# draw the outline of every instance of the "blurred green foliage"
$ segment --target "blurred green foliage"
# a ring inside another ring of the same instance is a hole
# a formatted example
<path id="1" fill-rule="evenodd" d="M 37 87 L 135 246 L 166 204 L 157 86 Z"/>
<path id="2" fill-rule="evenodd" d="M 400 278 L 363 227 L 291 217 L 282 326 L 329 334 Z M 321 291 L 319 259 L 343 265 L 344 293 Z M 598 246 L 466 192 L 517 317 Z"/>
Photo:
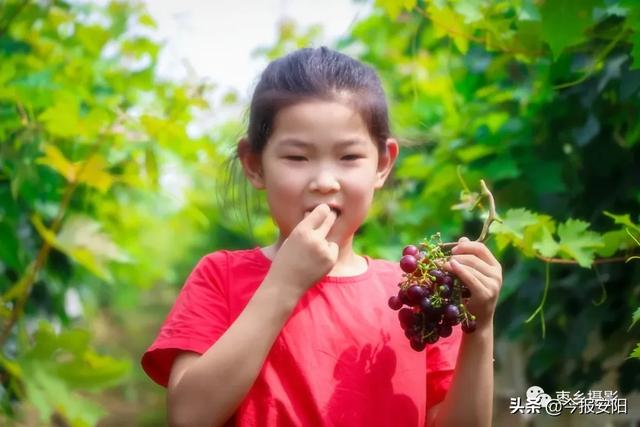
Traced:
<path id="1" fill-rule="evenodd" d="M 623 262 L 638 251 L 640 199 L 640 4 L 631 0 L 597 0 L 379 1 L 371 15 L 358 22 L 336 47 L 374 66 L 381 74 L 390 102 L 393 132 L 404 144 L 393 177 L 379 196 L 356 241 L 357 249 L 373 256 L 396 259 L 403 245 L 440 231 L 447 240 L 477 235 L 487 210 L 486 201 L 479 198 L 479 179 L 484 179 L 493 191 L 502 223 L 492 225 L 490 244 L 503 264 L 505 279 L 496 321 L 499 338 L 520 342 L 527 352 L 527 380 L 546 389 L 585 389 L 609 372 L 616 373 L 622 393 L 640 389 L 638 322 L 640 318 L 640 274 L 637 261 Z M 201 82 L 177 83 L 159 79 L 155 71 L 160 46 L 144 34 L 156 24 L 138 3 L 113 1 L 105 5 L 54 0 L 39 2 L 9 0 L 0 5 L 0 338 L 0 422 L 36 416 L 36 423 L 63 425 L 154 425 L 163 424 L 163 395 L 136 366 L 186 276 L 201 255 L 219 248 L 232 249 L 268 243 L 276 233 L 259 195 L 248 192 L 250 221 L 244 220 L 243 185 L 229 180 L 225 163 L 244 129 L 240 117 L 198 137 L 189 129 L 198 111 L 214 108 L 205 98 L 211 87 Z M 272 58 L 314 42 L 322 29 L 300 30 L 291 22 L 283 23 L 277 44 L 259 49 L 256 54 Z M 235 96 L 226 96 L 225 102 L 239 102 Z"/>

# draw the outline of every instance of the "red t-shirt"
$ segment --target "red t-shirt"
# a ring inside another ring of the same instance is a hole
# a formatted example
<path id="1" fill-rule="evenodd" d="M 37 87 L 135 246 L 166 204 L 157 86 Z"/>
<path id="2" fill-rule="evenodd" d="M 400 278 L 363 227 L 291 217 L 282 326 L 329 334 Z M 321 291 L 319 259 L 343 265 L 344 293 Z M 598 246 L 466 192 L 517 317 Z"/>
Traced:
<path id="1" fill-rule="evenodd" d="M 276 339 L 255 382 L 235 414 L 235 424 L 241 426 L 277 426 L 288 425 L 311 426 L 423 426 L 427 409 L 442 400 L 450 385 L 461 340 L 461 329 L 455 326 L 453 334 L 420 352 L 412 350 L 399 324 L 397 313 L 387 306 L 387 299 L 397 292 L 402 273 L 397 263 L 366 257 L 369 267 L 364 273 L 354 276 L 340 277 L 326 276 L 305 293 Z M 142 367 L 153 380 L 166 387 L 173 361 L 179 351 L 206 352 L 236 319 L 263 280 L 272 263 L 257 247 L 247 250 L 214 252 L 202 258 L 188 278 L 156 339 L 142 357 Z"/>

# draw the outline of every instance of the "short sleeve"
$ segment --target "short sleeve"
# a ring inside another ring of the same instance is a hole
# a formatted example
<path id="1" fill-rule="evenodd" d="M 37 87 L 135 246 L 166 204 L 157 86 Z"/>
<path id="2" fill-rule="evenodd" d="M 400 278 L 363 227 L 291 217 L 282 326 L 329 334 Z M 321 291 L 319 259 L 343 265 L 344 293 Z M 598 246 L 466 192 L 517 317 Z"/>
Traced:
<path id="1" fill-rule="evenodd" d="M 450 387 L 456 365 L 462 337 L 462 332 L 459 326 L 453 328 L 452 334 L 446 338 L 441 338 L 435 345 L 428 345 L 426 349 L 427 370 L 427 411 L 432 407 L 443 400 Z"/>
<path id="2" fill-rule="evenodd" d="M 222 251 L 205 256 L 201 259 L 188 277 L 167 317 L 161 327 L 155 340 L 143 355 L 141 362 L 142 367 L 152 380 L 163 386 L 167 387 L 172 364 L 179 351 L 190 351 L 202 354 L 208 350 L 226 330 L 229 326 L 229 313 L 228 294 L 226 290 L 228 271 L 227 267 L 226 254 Z"/>

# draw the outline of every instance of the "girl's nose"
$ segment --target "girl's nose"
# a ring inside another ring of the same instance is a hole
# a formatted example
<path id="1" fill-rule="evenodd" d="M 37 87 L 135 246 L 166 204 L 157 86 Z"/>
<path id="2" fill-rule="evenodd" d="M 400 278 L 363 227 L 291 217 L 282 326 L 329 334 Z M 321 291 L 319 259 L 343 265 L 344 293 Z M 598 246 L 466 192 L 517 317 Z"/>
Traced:
<path id="1" fill-rule="evenodd" d="M 327 193 L 340 190 L 340 184 L 335 174 L 331 171 L 327 169 L 323 169 L 316 174 L 312 179 L 310 183 L 310 191 L 317 191 L 323 193 Z"/>

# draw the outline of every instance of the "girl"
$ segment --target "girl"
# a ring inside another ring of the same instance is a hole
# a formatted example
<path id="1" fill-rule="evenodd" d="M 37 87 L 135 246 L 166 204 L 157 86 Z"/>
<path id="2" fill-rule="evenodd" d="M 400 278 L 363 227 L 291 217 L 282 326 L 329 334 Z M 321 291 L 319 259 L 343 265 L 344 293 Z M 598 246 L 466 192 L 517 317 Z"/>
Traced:
<path id="1" fill-rule="evenodd" d="M 390 137 L 385 96 L 375 71 L 350 57 L 325 48 L 303 49 L 272 62 L 263 73 L 252 98 L 247 137 L 240 141 L 236 150 L 246 176 L 255 188 L 265 191 L 270 212 L 281 234 L 271 246 L 235 251 L 217 251 L 202 258 L 189 276 L 159 334 L 142 359 L 142 366 L 151 378 L 167 388 L 168 419 L 171 426 L 448 426 L 488 426 L 491 422 L 493 387 L 493 316 L 502 279 L 500 265 L 484 245 L 461 238 L 445 268 L 459 277 L 473 292 L 468 309 L 477 316 L 477 331 L 463 336 L 458 325 L 453 334 L 419 352 L 412 350 L 387 299 L 396 292 L 402 274 L 397 262 L 383 261 L 355 253 L 351 245 L 356 231 L 366 217 L 375 191 L 383 186 L 398 155 L 398 142 Z"/>

